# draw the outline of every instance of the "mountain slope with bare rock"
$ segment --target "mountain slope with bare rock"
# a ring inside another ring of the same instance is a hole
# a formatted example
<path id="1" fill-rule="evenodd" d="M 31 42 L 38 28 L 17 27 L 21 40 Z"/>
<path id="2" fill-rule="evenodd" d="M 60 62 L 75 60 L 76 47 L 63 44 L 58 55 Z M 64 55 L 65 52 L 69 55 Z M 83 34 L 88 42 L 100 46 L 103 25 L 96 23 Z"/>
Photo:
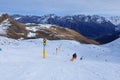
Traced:
<path id="1" fill-rule="evenodd" d="M 94 44 L 99 44 L 99 43 L 93 40 L 88 39 L 77 32 L 73 30 L 66 28 L 61 27 L 59 26 L 47 24 L 23 24 L 16 21 L 10 17 L 6 14 L 3 14 L 0 18 L 0 34 L 1 36 L 5 36 L 10 38 L 19 39 L 21 38 L 26 39 L 44 38 L 46 38 L 50 40 L 75 40 L 81 43 Z"/>
<path id="2" fill-rule="evenodd" d="M 73 30 L 66 28 L 61 27 L 59 26 L 47 24 L 46 25 L 44 24 L 45 25 L 40 24 L 38 25 L 26 25 L 27 27 L 26 28 L 29 32 L 28 39 L 29 37 L 32 38 L 44 38 L 45 37 L 50 40 L 75 40 L 79 42 L 84 43 L 91 44 L 89 43 L 94 44 L 99 44 L 99 43 L 93 40 L 88 39 L 85 37 L 81 35 L 77 32 Z"/>
<path id="3" fill-rule="evenodd" d="M 0 35 L 5 36 L 16 39 L 23 37 L 26 37 L 27 35 L 27 30 L 26 30 L 24 25 L 16 21 L 10 17 L 9 18 L 8 14 L 3 14 L 0 18 L 0 28 L 1 32 Z"/>

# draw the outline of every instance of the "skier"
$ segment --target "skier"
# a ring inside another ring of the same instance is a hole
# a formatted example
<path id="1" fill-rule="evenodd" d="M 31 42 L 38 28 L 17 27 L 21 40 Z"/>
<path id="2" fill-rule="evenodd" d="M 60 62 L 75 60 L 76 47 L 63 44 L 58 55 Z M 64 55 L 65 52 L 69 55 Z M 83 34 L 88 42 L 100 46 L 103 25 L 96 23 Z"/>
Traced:
<path id="1" fill-rule="evenodd" d="M 83 60 L 83 56 L 79 58 L 81 59 L 79 60 Z"/>
<path id="2" fill-rule="evenodd" d="M 78 54 L 74 53 L 71 59 L 72 63 L 77 57 L 77 55 Z"/>

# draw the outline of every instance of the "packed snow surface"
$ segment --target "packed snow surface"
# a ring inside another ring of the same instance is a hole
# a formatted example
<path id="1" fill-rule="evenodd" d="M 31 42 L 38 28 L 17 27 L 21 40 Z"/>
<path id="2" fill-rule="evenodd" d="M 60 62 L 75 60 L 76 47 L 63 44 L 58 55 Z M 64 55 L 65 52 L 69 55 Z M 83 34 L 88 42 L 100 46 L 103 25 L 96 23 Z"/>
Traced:
<path id="1" fill-rule="evenodd" d="M 47 40 L 47 43 L 45 48 L 46 50 L 46 59 L 44 59 L 42 58 L 43 48 L 43 39 L 20 40 L 15 40 L 7 38 L 1 37 L 0 38 L 0 49 L 1 47 L 0 56 L 0 79 L 3 80 L 120 80 L 120 48 L 120 39 L 117 40 L 105 45 L 91 45 L 81 44 L 75 41 L 63 40 L 55 40 L 51 41 Z M 70 60 L 72 56 L 76 51 L 77 56 L 76 60 L 73 62 L 70 61 Z M 57 49 L 57 54 L 56 52 Z"/>

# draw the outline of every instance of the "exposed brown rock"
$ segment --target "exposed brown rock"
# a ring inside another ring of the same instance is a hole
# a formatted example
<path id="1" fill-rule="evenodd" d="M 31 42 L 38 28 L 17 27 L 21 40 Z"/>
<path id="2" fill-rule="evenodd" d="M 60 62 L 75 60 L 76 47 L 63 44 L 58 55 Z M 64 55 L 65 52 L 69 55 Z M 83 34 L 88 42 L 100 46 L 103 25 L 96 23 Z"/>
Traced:
<path id="1" fill-rule="evenodd" d="M 0 16 L 0 23 L 6 19 L 10 18 L 9 17 L 8 14 L 2 14 L 2 16 Z"/>

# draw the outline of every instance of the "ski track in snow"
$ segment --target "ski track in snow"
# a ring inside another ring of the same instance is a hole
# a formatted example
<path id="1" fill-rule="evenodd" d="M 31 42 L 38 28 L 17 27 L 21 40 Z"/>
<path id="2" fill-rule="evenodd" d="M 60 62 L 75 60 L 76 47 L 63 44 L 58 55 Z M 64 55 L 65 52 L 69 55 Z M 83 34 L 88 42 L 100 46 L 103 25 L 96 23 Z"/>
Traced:
<path id="1" fill-rule="evenodd" d="M 117 54 L 109 54 L 114 52 L 113 51 L 110 46 L 108 49 L 107 45 L 108 46 L 112 44 L 102 45 L 101 46 L 91 45 L 79 44 L 78 42 L 65 40 L 51 41 L 48 40 L 47 43 L 46 48 L 47 58 L 45 59 L 42 58 L 42 52 L 43 48 L 42 39 L 28 40 L 18 40 L 18 41 L 1 37 L 0 36 L 1 39 L 0 40 L 2 44 L 0 44 L 2 51 L 0 51 L 0 79 L 3 80 L 120 80 L 120 63 L 119 65 L 120 56 L 118 56 L 117 51 L 115 53 Z M 72 56 L 72 55 L 75 51 L 77 54 L 77 58 L 75 62 L 71 62 L 70 59 Z M 58 48 L 58 53 L 56 56 L 56 48 Z M 80 60 L 80 57 L 83 56 L 83 60 Z M 111 55 L 115 55 L 113 57 L 109 56 Z M 107 61 L 104 60 L 107 59 Z M 111 61 L 110 59 L 111 57 Z"/>

